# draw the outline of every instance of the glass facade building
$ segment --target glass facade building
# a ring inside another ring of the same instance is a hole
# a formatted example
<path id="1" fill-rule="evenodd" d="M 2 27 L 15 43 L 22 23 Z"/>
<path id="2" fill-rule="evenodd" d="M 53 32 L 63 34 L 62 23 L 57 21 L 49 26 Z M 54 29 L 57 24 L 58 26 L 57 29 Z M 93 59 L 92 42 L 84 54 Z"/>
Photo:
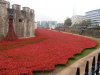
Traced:
<path id="1" fill-rule="evenodd" d="M 100 25 L 100 9 L 96 9 L 98 10 L 94 10 L 86 12 L 86 18 L 90 20 L 91 20 L 91 25 Z"/>

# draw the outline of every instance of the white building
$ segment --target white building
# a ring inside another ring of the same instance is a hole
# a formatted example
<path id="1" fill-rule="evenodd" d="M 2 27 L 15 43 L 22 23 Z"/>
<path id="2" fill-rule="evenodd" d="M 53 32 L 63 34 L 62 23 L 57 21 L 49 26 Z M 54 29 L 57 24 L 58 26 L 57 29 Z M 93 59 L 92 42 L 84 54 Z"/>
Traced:
<path id="1" fill-rule="evenodd" d="M 83 20 L 87 20 L 85 16 L 75 15 L 76 16 L 72 16 L 71 21 L 72 19 L 72 26 L 76 24 L 78 24 L 82 22 Z"/>
<path id="2" fill-rule="evenodd" d="M 98 10 L 94 10 L 86 12 L 86 15 L 87 19 L 90 19 L 93 26 L 94 25 L 100 25 L 100 9 L 96 9 Z"/>

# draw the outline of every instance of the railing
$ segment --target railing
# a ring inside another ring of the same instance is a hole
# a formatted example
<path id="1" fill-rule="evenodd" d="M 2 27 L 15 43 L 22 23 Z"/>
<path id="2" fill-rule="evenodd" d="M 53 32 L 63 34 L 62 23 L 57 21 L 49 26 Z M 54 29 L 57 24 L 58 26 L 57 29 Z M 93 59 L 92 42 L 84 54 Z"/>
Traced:
<path id="1" fill-rule="evenodd" d="M 93 57 L 92 66 L 91 69 L 89 70 L 89 61 L 87 61 L 87 63 L 86 63 L 85 72 L 84 75 L 100 75 L 99 71 L 100 72 L 100 53 L 98 54 L 98 59 L 97 60 L 95 59 L 95 56 Z M 80 75 L 80 68 L 79 67 L 77 68 L 76 75 Z M 98 61 L 96 62 L 96 61 Z"/>

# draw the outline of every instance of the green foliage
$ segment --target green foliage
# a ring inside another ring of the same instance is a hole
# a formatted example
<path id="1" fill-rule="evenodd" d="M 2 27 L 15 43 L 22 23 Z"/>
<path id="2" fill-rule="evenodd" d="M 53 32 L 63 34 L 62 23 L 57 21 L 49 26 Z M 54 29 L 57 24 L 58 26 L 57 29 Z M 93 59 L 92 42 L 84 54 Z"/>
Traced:
<path id="1" fill-rule="evenodd" d="M 67 18 L 64 22 L 64 26 L 67 27 L 71 26 L 72 23 L 70 18 Z"/>
<path id="2" fill-rule="evenodd" d="M 0 39 L 4 38 L 4 35 L 2 34 L 0 34 Z"/>
<path id="3" fill-rule="evenodd" d="M 89 20 L 83 20 L 81 23 L 73 25 L 76 26 L 82 26 L 86 27 L 91 25 L 91 21 Z"/>
<path id="4" fill-rule="evenodd" d="M 89 26 L 91 25 L 91 21 L 89 20 L 83 20 L 81 24 L 80 22 L 80 25 Z"/>

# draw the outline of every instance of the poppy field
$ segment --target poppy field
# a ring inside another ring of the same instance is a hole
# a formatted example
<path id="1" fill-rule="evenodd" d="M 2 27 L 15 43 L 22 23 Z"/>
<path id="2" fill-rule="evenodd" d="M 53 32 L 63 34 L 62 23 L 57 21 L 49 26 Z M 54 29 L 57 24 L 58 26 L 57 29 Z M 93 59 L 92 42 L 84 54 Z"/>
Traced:
<path id="1" fill-rule="evenodd" d="M 33 72 L 36 71 L 48 71 L 53 70 L 55 69 L 55 65 L 61 64 L 65 64 L 67 63 L 69 58 L 73 58 L 75 55 L 80 53 L 86 49 L 87 48 L 92 48 L 96 46 L 97 45 L 96 41 L 92 40 L 91 39 L 80 36 L 78 36 L 70 34 L 66 34 L 59 32 L 57 32 L 45 29 L 37 29 L 36 32 L 36 37 L 23 39 L 18 39 L 14 41 L 1 41 L 0 44 L 0 75 L 25 75 L 23 74 L 29 75 L 33 75 Z"/>

